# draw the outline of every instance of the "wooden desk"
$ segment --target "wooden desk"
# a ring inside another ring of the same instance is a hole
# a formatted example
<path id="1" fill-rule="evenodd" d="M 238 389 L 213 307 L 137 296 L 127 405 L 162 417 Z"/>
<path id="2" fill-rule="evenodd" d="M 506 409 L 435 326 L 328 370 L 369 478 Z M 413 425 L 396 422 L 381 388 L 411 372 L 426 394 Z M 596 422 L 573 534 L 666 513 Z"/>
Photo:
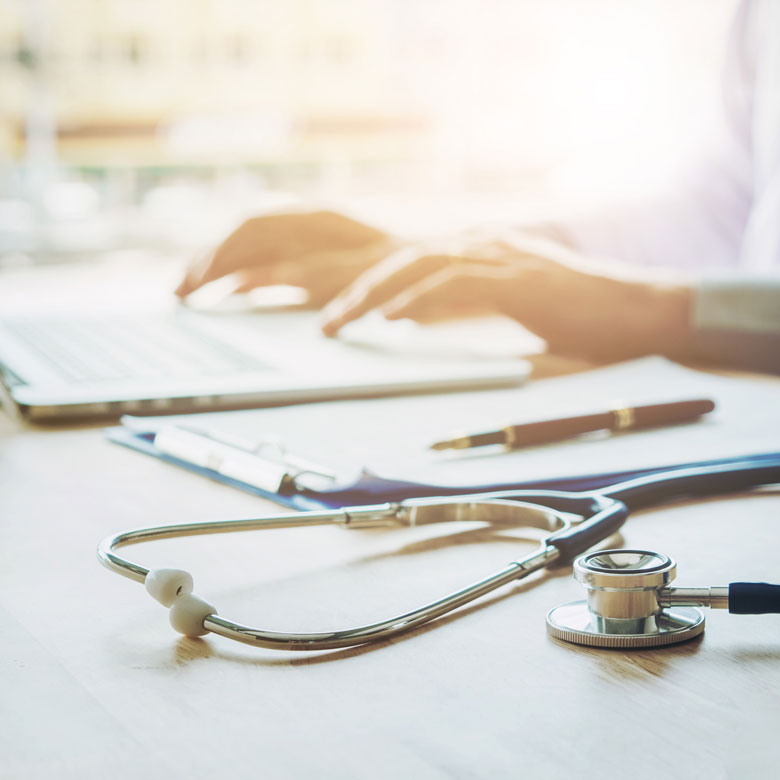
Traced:
<path id="1" fill-rule="evenodd" d="M 551 606 L 580 596 L 568 571 L 506 589 L 427 628 L 377 646 L 332 652 L 291 654 L 257 650 L 214 636 L 199 640 L 181 638 L 168 627 L 166 613 L 138 585 L 100 568 L 93 553 L 101 538 L 123 528 L 169 521 L 257 516 L 276 506 L 107 443 L 99 427 L 23 429 L 0 415 L 0 778 L 11 778 L 511 778 L 629 777 L 702 778 L 775 777 L 775 740 L 780 718 L 780 618 L 708 613 L 706 634 L 688 643 L 657 650 L 624 652 L 581 649 L 547 638 L 544 617 Z M 269 628 L 314 630 L 352 625 L 418 604 L 504 565 L 521 543 L 479 541 L 451 546 L 414 532 L 292 530 L 172 541 L 134 547 L 129 555 L 148 566 L 179 565 L 194 572 L 196 588 L 226 616 Z M 679 584 L 721 584 L 733 579 L 780 579 L 779 493 L 768 492 L 673 506 L 636 515 L 623 530 L 625 545 L 662 550 L 679 560 Z"/>

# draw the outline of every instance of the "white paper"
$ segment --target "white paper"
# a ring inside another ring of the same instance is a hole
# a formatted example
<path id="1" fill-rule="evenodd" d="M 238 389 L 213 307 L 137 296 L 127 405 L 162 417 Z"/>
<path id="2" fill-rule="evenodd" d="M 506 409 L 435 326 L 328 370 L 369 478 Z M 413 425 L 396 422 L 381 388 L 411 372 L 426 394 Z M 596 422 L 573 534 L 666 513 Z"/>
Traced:
<path id="1" fill-rule="evenodd" d="M 628 470 L 780 450 L 780 383 L 755 379 L 730 378 L 689 370 L 657 356 L 564 377 L 537 381 L 518 388 L 458 393 L 299 405 L 270 409 L 126 420 L 133 428 L 150 431 L 173 422 L 256 441 L 269 437 L 278 437 L 292 454 L 328 466 L 338 474 L 340 484 L 350 484 L 363 468 L 386 478 L 436 485 L 457 486 L 508 483 L 584 474 Z M 614 407 L 709 397 L 716 402 L 716 410 L 695 422 L 621 434 L 591 434 L 566 441 L 512 451 L 496 447 L 444 452 L 430 451 L 431 443 L 457 434 L 477 433 L 523 422 L 601 411 Z"/>

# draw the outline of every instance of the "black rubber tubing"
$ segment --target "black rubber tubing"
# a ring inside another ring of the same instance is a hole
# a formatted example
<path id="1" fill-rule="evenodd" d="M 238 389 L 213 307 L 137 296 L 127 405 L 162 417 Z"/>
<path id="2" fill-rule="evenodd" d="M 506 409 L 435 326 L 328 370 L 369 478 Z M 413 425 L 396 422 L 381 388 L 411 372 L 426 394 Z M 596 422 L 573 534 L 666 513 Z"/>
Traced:
<path id="1" fill-rule="evenodd" d="M 579 555 L 618 531 L 628 517 L 628 509 L 621 501 L 611 501 L 606 507 L 579 525 L 575 526 L 564 532 L 549 539 L 548 543 L 559 551 L 560 556 L 555 565 L 557 566 L 569 564 Z"/>
<path id="2" fill-rule="evenodd" d="M 764 485 L 780 483 L 780 458 L 757 463 L 748 459 L 733 464 L 690 468 L 650 475 L 618 484 L 598 491 L 603 495 L 622 501 L 632 511 L 657 505 L 672 500 L 699 497 L 746 490 Z"/>
<path id="3" fill-rule="evenodd" d="M 733 614 L 763 614 L 780 613 L 780 585 L 757 582 L 735 582 L 729 584 L 729 612 Z"/>

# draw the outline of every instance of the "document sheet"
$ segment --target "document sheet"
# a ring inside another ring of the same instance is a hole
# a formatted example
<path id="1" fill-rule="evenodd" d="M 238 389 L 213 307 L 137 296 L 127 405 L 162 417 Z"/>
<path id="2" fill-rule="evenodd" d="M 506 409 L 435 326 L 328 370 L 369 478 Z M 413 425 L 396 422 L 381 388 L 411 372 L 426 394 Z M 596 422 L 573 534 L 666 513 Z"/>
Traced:
<path id="1" fill-rule="evenodd" d="M 270 442 L 270 447 L 283 446 L 289 454 L 324 465 L 337 475 L 335 484 L 350 485 L 365 471 L 389 479 L 452 487 L 523 482 L 585 474 L 624 471 L 780 450 L 780 390 L 775 383 L 758 379 L 723 377 L 688 369 L 659 357 L 649 357 L 577 374 L 534 382 L 518 388 L 394 398 L 320 403 L 257 410 L 156 418 L 124 418 L 124 425 L 138 431 L 152 432 L 173 424 L 253 443 Z M 619 433 L 598 432 L 559 442 L 509 451 L 500 446 L 437 453 L 429 448 L 433 442 L 459 434 L 478 433 L 528 421 L 584 414 L 609 408 L 709 397 L 717 403 L 715 411 L 693 422 L 666 427 Z"/>

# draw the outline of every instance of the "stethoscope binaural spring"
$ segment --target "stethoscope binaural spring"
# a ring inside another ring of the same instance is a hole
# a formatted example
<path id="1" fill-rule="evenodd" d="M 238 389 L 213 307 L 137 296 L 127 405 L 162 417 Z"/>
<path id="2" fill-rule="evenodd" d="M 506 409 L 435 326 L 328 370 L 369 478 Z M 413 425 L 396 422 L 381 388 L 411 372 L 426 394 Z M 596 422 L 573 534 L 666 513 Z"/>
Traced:
<path id="1" fill-rule="evenodd" d="M 581 554 L 618 531 L 631 511 L 675 499 L 744 490 L 780 481 L 780 457 L 772 460 L 738 460 L 725 465 L 668 471 L 589 492 L 535 491 L 525 490 L 441 498 L 418 498 L 397 502 L 335 510 L 278 515 L 265 518 L 173 524 L 124 531 L 103 540 L 98 549 L 99 561 L 112 571 L 145 584 L 148 593 L 170 610 L 170 624 L 183 635 L 198 636 L 211 632 L 258 647 L 302 651 L 342 648 L 386 639 L 437 618 L 511 582 L 518 581 L 543 568 L 569 564 Z M 382 526 L 410 526 L 476 520 L 500 527 L 539 528 L 546 534 L 536 551 L 511 562 L 498 571 L 449 595 L 403 614 L 363 626 L 334 631 L 310 633 L 279 632 L 250 627 L 220 616 L 212 605 L 194 593 L 192 575 L 179 569 L 147 569 L 116 554 L 115 549 L 135 543 L 193 535 L 279 528 L 335 525 L 353 529 Z M 629 623 L 603 622 L 623 618 L 599 613 L 598 604 L 564 633 L 565 621 L 548 614 L 548 631 L 562 639 L 599 633 L 598 627 L 628 637 Z M 663 625 L 662 604 L 655 595 L 647 599 L 656 625 Z M 653 621 L 636 614 L 633 625 L 646 633 Z M 643 564 L 634 568 L 634 576 L 651 575 Z M 578 560 L 580 567 L 599 567 L 589 561 Z M 628 589 L 635 593 L 637 580 Z M 631 567 L 623 566 L 625 576 Z"/>

